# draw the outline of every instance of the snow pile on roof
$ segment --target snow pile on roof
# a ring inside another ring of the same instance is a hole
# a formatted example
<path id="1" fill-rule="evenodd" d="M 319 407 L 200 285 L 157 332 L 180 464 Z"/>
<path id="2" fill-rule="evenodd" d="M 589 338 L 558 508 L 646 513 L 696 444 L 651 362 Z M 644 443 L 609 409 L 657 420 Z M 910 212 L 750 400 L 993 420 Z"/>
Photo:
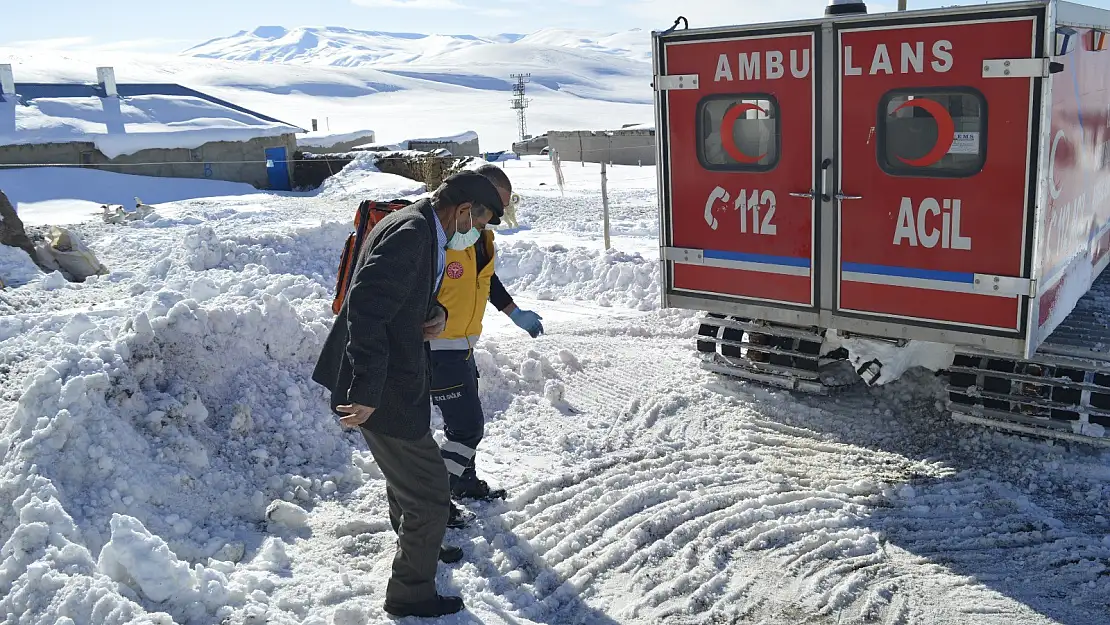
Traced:
<path id="1" fill-rule="evenodd" d="M 478 134 L 473 131 L 467 131 L 456 135 L 437 137 L 408 139 L 405 143 L 409 145 L 416 143 L 461 143 L 478 140 Z"/>
<path id="2" fill-rule="evenodd" d="M 453 143 L 460 144 L 472 141 L 478 141 L 479 138 L 477 133 L 473 131 L 467 131 L 456 135 L 411 139 L 407 139 L 393 144 L 377 143 L 370 143 L 363 145 L 356 146 L 354 149 L 364 151 L 410 151 L 413 144 L 442 144 Z M 414 155 L 424 155 L 417 151 Z"/>
<path id="3" fill-rule="evenodd" d="M 14 129 L 0 130 L 0 145 L 24 145 L 81 142 L 90 142 L 109 159 L 150 149 L 195 149 L 206 143 L 218 141 L 236 142 L 295 133 L 300 129 L 283 124 L 266 121 L 194 96 L 147 95 L 122 98 L 78 97 L 74 98 L 35 98 L 24 105 L 11 102 L 0 103 L 0 116 L 14 116 Z"/>
<path id="4" fill-rule="evenodd" d="M 327 131 L 323 131 L 311 132 L 298 135 L 297 140 L 297 146 L 313 148 L 329 148 L 335 145 L 343 143 L 347 143 L 361 139 L 374 140 L 375 134 L 374 130 L 360 130 L 351 132 L 339 133 Z"/>

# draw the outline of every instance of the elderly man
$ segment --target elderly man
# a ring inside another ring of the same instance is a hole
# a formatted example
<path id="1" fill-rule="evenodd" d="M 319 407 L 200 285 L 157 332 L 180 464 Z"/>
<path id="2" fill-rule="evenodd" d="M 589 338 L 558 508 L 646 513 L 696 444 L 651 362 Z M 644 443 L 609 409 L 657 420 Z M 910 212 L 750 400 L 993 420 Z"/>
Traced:
<path id="1" fill-rule="evenodd" d="M 472 244 L 475 224 L 498 223 L 496 216 L 504 211 L 500 194 L 486 178 L 471 171 L 449 177 L 430 197 L 384 217 L 370 233 L 358 257 L 351 286 L 314 371 L 313 379 L 331 391 L 331 405 L 345 427 L 359 427 L 385 479 L 390 518 L 400 537 L 386 592 L 385 611 L 393 616 L 439 617 L 464 610 L 462 598 L 439 596 L 436 587 L 436 574 L 451 505 L 448 475 L 430 428 L 430 372 L 427 340 L 440 334 L 448 321 L 448 313 L 436 300 L 445 266 L 445 248 Z"/>
<path id="2" fill-rule="evenodd" d="M 444 282 L 438 301 L 447 308 L 449 319 L 444 332 L 430 343 L 432 367 L 432 400 L 442 411 L 446 441 L 440 449 L 450 476 L 452 495 L 457 499 L 490 500 L 507 496 L 503 489 L 489 487 L 486 481 L 477 478 L 475 467 L 477 447 L 484 435 L 484 414 L 478 391 L 478 373 L 472 351 L 479 339 L 487 300 L 534 338 L 544 331 L 538 314 L 518 308 L 495 273 L 493 233 L 481 219 L 474 219 L 477 230 L 469 236 L 475 242 L 464 249 L 448 249 Z M 496 187 L 503 205 L 511 205 L 512 185 L 504 170 L 495 165 L 485 165 L 476 170 Z M 460 528 L 469 519 L 453 505 L 450 526 Z"/>

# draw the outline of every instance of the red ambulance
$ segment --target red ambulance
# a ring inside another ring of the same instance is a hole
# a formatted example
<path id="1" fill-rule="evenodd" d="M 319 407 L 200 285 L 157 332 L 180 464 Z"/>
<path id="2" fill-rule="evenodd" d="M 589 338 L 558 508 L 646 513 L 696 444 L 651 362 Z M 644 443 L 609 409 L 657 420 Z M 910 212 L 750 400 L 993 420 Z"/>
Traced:
<path id="1" fill-rule="evenodd" d="M 918 363 L 948 376 L 951 408 L 958 420 L 1110 446 L 1110 273 L 1099 279 L 1110 258 L 1110 11 L 1068 2 L 1045 0 L 870 14 L 862 2 L 833 0 L 824 15 L 811 20 L 691 29 L 681 17 L 669 31 L 653 33 L 663 306 L 707 312 L 697 341 L 706 368 L 724 374 L 816 393 L 854 383 L 883 384 Z"/>

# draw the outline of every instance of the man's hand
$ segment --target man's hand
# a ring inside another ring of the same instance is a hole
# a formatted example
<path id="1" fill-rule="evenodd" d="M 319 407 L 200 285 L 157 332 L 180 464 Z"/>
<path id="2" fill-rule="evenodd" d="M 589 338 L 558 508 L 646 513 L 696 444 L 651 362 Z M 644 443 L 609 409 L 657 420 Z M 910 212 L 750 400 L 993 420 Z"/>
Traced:
<path id="1" fill-rule="evenodd" d="M 375 410 L 373 407 L 368 407 L 356 404 L 338 406 L 336 410 L 341 413 L 347 414 L 348 416 L 340 418 L 340 423 L 347 428 L 355 428 L 360 426 L 368 420 Z"/>
<path id="2" fill-rule="evenodd" d="M 444 331 L 446 324 L 446 313 L 442 307 L 436 306 L 434 312 L 434 316 L 430 319 L 424 322 L 423 329 L 423 336 L 425 341 L 429 341 L 438 337 Z"/>

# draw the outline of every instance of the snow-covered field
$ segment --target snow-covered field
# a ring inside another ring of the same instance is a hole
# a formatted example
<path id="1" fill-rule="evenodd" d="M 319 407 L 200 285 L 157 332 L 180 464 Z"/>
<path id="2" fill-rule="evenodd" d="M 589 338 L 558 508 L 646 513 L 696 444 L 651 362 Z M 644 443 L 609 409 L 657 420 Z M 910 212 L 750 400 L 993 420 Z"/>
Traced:
<path id="1" fill-rule="evenodd" d="M 552 130 L 604 130 L 653 120 L 649 31 L 634 31 L 612 34 L 559 30 L 541 31 L 528 36 L 508 35 L 489 39 L 355 31 L 343 28 L 298 28 L 265 27 L 204 43 L 179 55 L 53 50 L 30 47 L 0 48 L 0 63 L 12 63 L 15 82 L 96 82 L 96 67 L 113 66 L 118 83 L 178 83 L 305 129 L 317 118 L 321 134 L 339 134 L 372 129 L 378 142 L 390 144 L 418 137 L 452 136 L 470 129 L 478 132 L 482 151 L 507 150 L 517 138 L 516 112 L 510 109 L 514 73 L 530 73 L 528 122 L 533 135 Z"/>
<path id="2" fill-rule="evenodd" d="M 476 524 L 447 537 L 467 552 L 463 563 L 441 567 L 441 589 L 463 594 L 470 610 L 443 623 L 526 624 L 1026 624 L 1101 625 L 1110 620 L 1110 454 L 1019 439 L 955 424 L 942 412 L 940 383 L 915 371 L 893 386 L 820 399 L 726 381 L 697 370 L 693 345 L 696 317 L 659 308 L 654 169 L 615 166 L 609 170 L 614 250 L 602 249 L 598 166 L 564 164 L 567 188 L 560 194 L 549 162 L 528 159 L 503 163 L 523 198 L 519 230 L 500 233 L 498 271 L 521 305 L 541 313 L 548 333 L 534 341 L 491 309 L 478 360 L 488 423 L 478 471 L 510 492 L 508 502 L 475 506 Z M 27 185 L 12 198 L 40 208 L 35 222 L 70 221 L 112 272 L 80 286 L 33 273 L 0 296 L 0 621 L 6 624 L 223 623 L 339 625 L 391 622 L 380 608 L 393 550 L 382 479 L 361 439 L 339 428 L 309 375 L 329 324 L 336 261 L 358 199 L 418 194 L 422 186 L 355 163 L 316 193 L 270 195 L 201 181 L 155 180 L 84 171 L 38 170 L 52 185 Z M 157 209 L 145 222 L 108 226 L 82 207 L 137 195 Z"/>
<path id="3" fill-rule="evenodd" d="M 474 506 L 475 525 L 447 536 L 467 553 L 462 563 L 441 567 L 440 589 L 463 595 L 470 610 L 443 623 L 637 625 L 673 624 L 1102 625 L 1110 621 L 1110 452 L 1032 441 L 956 424 L 944 413 L 942 383 L 928 372 L 912 371 L 892 385 L 819 399 L 721 379 L 697 369 L 694 313 L 660 309 L 655 170 L 650 167 L 609 168 L 612 250 L 603 249 L 599 166 L 564 163 L 566 188 L 560 192 L 549 161 L 527 158 L 502 162 L 523 198 L 516 229 L 498 233 L 498 272 L 521 306 L 541 313 L 547 333 L 534 341 L 492 309 L 477 356 L 488 423 L 478 472 L 510 492 L 507 502 Z M 17 249 L 0 250 L 0 414 L 0 625 L 92 625 L 129 623 L 359 625 L 391 622 L 380 608 L 393 550 L 381 475 L 358 435 L 341 430 L 309 376 L 329 326 L 337 260 L 359 200 L 414 196 L 424 187 L 357 161 L 313 193 L 264 193 L 236 183 L 137 177 L 83 169 L 0 170 L 0 184 L 28 226 L 71 225 L 111 272 L 78 285 L 41 272 Z M 509 73 L 531 72 L 529 123 L 532 129 L 605 129 L 652 119 L 648 32 L 601 34 L 559 30 L 486 38 L 267 27 L 214 40 L 176 56 L 0 48 L 0 63 L 12 62 L 17 82 L 94 81 L 97 65 L 114 66 L 119 82 L 177 82 L 303 127 L 319 118 L 321 137 L 373 129 L 379 143 L 476 130 L 484 150 L 506 149 L 516 136 Z M 99 218 L 101 203 L 131 205 L 136 197 L 156 208 L 144 221 L 108 226 Z"/>

